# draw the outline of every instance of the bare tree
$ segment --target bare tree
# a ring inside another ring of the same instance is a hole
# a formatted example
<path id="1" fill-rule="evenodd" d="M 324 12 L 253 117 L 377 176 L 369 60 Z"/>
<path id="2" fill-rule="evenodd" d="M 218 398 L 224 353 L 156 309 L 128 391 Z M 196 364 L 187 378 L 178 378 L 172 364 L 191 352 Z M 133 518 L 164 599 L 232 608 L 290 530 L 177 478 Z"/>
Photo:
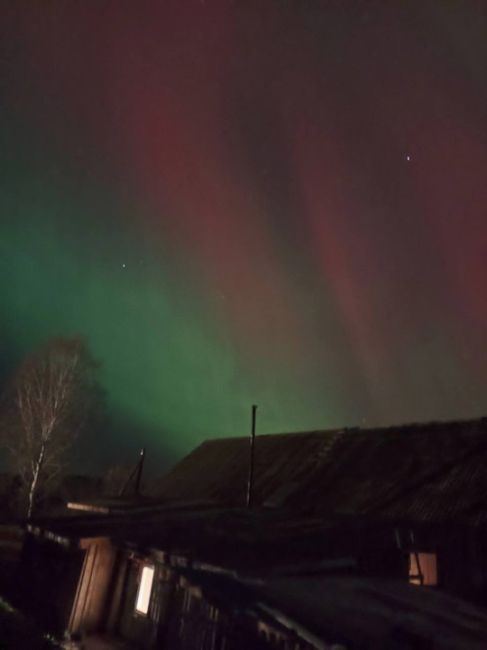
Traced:
<path id="1" fill-rule="evenodd" d="M 15 373 L 6 397 L 9 416 L 4 424 L 4 443 L 10 453 L 13 470 L 20 476 L 27 517 L 31 517 L 40 496 L 60 474 L 66 462 L 66 454 L 87 421 L 96 400 L 97 390 L 95 379 L 96 364 L 82 338 L 59 338 L 51 341 L 40 350 L 26 359 Z"/>

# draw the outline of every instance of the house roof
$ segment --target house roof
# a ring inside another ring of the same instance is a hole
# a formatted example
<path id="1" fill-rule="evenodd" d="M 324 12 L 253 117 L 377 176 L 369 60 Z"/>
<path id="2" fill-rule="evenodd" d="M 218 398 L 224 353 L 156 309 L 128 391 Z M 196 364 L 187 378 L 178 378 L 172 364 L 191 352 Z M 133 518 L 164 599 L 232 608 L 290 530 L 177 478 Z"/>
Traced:
<path id="1" fill-rule="evenodd" d="M 344 561 L 358 558 L 365 536 L 377 548 L 388 533 L 387 527 L 372 525 L 369 517 L 351 516 L 335 516 L 325 521 L 318 518 L 291 516 L 286 510 L 176 507 L 159 506 L 151 512 L 132 512 L 129 518 L 124 514 L 102 515 L 82 515 L 40 520 L 33 524 L 47 537 L 61 541 L 92 537 L 109 537 L 123 543 L 133 543 L 136 551 L 162 550 L 178 569 L 205 584 L 217 578 L 217 592 L 222 596 L 222 579 L 246 588 L 250 603 L 280 622 L 284 620 L 293 628 L 294 623 L 320 637 L 352 643 L 367 639 L 371 648 L 383 641 L 404 638 L 435 642 L 435 648 L 483 648 L 487 631 L 487 616 L 476 608 L 449 596 L 388 580 L 360 576 L 356 565 Z"/>
<path id="2" fill-rule="evenodd" d="M 120 513 L 108 515 L 89 514 L 39 519 L 29 525 L 29 531 L 41 538 L 50 539 L 65 545 L 85 546 L 100 538 L 111 538 L 118 546 L 127 546 L 143 554 L 162 553 L 168 563 L 219 565 L 224 571 L 241 573 L 294 571 L 298 567 L 302 570 L 307 565 L 325 570 L 340 568 L 355 569 L 360 565 L 365 542 L 369 547 L 388 549 L 396 542 L 391 527 L 362 517 L 336 516 L 325 520 L 304 516 L 296 516 L 284 510 L 225 508 L 227 507 L 174 508 L 160 506 L 149 510 L 131 511 L 130 515 Z"/>
<path id="3" fill-rule="evenodd" d="M 484 648 L 487 635 L 487 614 L 476 607 L 446 594 L 389 580 L 350 576 L 322 577 L 296 577 L 270 581 L 257 591 L 264 603 L 271 603 L 291 621 L 296 621 L 317 635 L 328 640 L 370 648 L 383 647 L 383 642 L 387 639 L 387 647 L 463 649 L 468 648 L 472 650 Z"/>
<path id="4" fill-rule="evenodd" d="M 486 509 L 482 496 L 487 493 L 487 474 L 483 469 L 487 461 L 487 418 L 468 421 L 419 424 L 373 429 L 318 431 L 294 434 L 259 435 L 255 441 L 254 504 L 282 506 L 320 516 L 337 513 L 386 515 L 398 519 L 418 519 L 427 523 L 462 518 L 471 523 L 481 523 Z M 157 492 L 159 496 L 172 501 L 202 499 L 220 504 L 237 506 L 245 504 L 249 456 L 249 438 L 229 438 L 209 440 L 201 444 L 159 482 Z"/>
<path id="5" fill-rule="evenodd" d="M 79 499 L 74 499 L 67 502 L 66 505 L 69 510 L 105 514 L 119 514 L 132 511 L 136 512 L 149 509 L 161 504 L 161 500 L 143 495 L 132 495 L 130 496 L 120 496 L 97 498 L 91 500 Z"/>
<path id="6" fill-rule="evenodd" d="M 165 476 L 159 482 L 156 489 L 158 495 L 171 500 L 188 500 L 200 498 L 230 505 L 245 505 L 248 472 L 249 452 L 249 437 L 206 440 L 183 459 Z M 276 434 L 257 436 L 255 444 L 254 503 L 261 505 L 285 485 L 298 484 L 304 480 L 326 456 L 338 437 L 343 433 L 339 431 L 315 432 L 305 433 Z"/>
<path id="7" fill-rule="evenodd" d="M 484 610 L 452 596 L 433 590 L 413 586 L 393 580 L 350 575 L 300 575 L 243 582 L 232 577 L 210 572 L 182 569 L 183 579 L 192 586 L 197 586 L 208 601 L 221 608 L 234 608 L 245 611 L 264 625 L 274 621 L 276 629 L 287 628 L 295 639 L 295 634 L 318 648 L 341 647 L 364 648 L 431 648 L 447 650 L 484 649 L 487 632 L 487 616 Z"/>
<path id="8" fill-rule="evenodd" d="M 391 518 L 413 521 L 444 523 L 452 522 L 479 525 L 487 523 L 487 451 L 483 448 L 470 450 L 461 458 L 449 464 L 446 468 L 431 475 L 417 485 L 413 485 L 383 503 L 382 510 Z"/>

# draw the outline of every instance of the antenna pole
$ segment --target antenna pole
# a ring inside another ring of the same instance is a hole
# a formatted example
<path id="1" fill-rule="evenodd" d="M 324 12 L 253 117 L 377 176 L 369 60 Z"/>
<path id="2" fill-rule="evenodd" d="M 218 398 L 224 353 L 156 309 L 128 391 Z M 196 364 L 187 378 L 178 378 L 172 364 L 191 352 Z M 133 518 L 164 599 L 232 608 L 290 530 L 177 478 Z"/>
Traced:
<path id="1" fill-rule="evenodd" d="M 140 456 L 139 461 L 137 468 L 137 472 L 135 482 L 135 494 L 138 495 L 139 493 L 142 474 L 145 457 L 145 448 L 142 448 L 140 452 Z"/>
<path id="2" fill-rule="evenodd" d="M 248 475 L 247 494 L 246 503 L 248 509 L 252 506 L 253 489 L 254 475 L 254 464 L 255 444 L 256 422 L 256 415 L 257 405 L 252 405 L 252 421 L 250 443 L 249 471 Z"/>
<path id="3" fill-rule="evenodd" d="M 120 497 L 124 496 L 129 485 L 133 480 L 134 490 L 134 494 L 138 496 L 139 491 L 143 468 L 145 456 L 145 448 L 142 448 L 140 451 L 139 459 L 137 463 L 134 467 L 121 489 L 118 495 Z"/>

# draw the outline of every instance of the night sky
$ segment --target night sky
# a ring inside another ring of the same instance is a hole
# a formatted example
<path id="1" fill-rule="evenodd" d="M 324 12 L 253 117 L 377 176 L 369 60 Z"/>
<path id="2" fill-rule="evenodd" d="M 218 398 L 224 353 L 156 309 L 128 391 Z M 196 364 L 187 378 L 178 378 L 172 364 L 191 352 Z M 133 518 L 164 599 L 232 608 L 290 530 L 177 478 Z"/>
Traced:
<path id="1" fill-rule="evenodd" d="M 248 433 L 251 403 L 258 403 L 258 432 L 266 432 L 474 417 L 487 414 L 487 3 L 479 1 L 403 2 L 312 0 L 108 2 L 26 2 L 2 2 L 0 22 L 0 359 L 3 380 L 23 355 L 51 336 L 84 334 L 100 363 L 110 419 L 92 454 L 116 459 L 146 444 L 153 458 L 176 459 L 206 437 Z"/>

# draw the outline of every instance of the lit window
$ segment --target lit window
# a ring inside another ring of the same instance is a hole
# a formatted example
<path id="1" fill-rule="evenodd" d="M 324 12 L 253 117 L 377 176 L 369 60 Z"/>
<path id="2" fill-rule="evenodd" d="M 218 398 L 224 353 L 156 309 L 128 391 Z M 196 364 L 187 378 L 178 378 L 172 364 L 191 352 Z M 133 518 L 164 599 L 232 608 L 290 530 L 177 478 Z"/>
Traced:
<path id="1" fill-rule="evenodd" d="M 437 586 L 437 558 L 436 554 L 419 552 L 420 553 L 410 553 L 409 558 L 409 582 L 416 585 L 433 586 Z"/>
<path id="2" fill-rule="evenodd" d="M 154 567 L 148 566 L 144 566 L 142 570 L 141 577 L 136 602 L 136 612 L 140 614 L 147 615 L 150 599 L 154 575 Z"/>

